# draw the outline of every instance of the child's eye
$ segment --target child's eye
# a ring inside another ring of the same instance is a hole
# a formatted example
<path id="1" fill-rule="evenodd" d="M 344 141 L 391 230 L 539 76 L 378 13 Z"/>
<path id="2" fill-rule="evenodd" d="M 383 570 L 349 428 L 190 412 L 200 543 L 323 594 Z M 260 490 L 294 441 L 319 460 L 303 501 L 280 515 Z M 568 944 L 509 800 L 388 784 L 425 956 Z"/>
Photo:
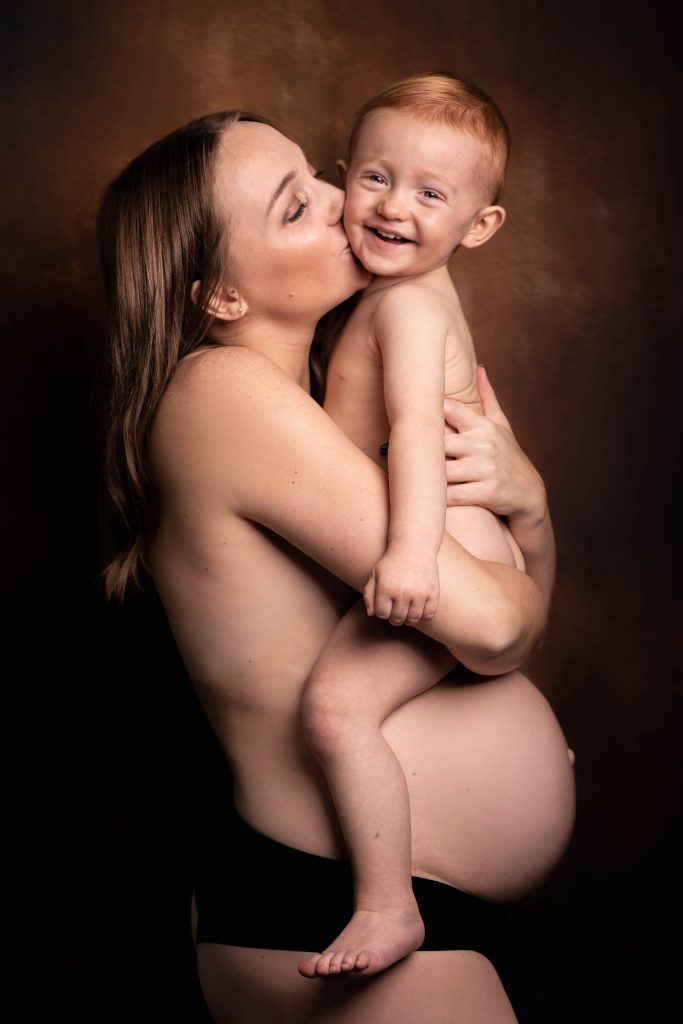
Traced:
<path id="1" fill-rule="evenodd" d="M 368 174 L 368 178 L 371 182 L 379 184 L 385 184 L 385 179 L 381 175 L 377 174 Z"/>
<path id="2" fill-rule="evenodd" d="M 441 199 L 440 195 L 435 192 L 431 190 L 424 190 L 422 194 L 425 197 L 429 199 Z"/>
<path id="3" fill-rule="evenodd" d="M 307 207 L 308 203 L 306 202 L 300 202 L 293 214 L 288 217 L 287 219 L 289 223 L 293 223 L 299 220 L 303 215 Z"/>

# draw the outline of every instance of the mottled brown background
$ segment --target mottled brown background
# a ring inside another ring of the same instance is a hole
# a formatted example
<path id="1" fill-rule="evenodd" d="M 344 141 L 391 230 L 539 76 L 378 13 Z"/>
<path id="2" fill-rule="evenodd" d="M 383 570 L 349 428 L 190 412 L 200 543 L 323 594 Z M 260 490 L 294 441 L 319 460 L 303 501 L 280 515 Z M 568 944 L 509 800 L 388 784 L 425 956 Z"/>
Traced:
<path id="1" fill-rule="evenodd" d="M 508 984 L 524 1024 L 658 1019 L 670 968 L 663 930 L 677 898 L 680 804 L 679 496 L 680 260 L 680 72 L 674 23 L 656 3 L 410 0 L 276 0 L 122 0 L 115 2 L 27 0 L 2 12 L 2 391 L 5 678 L 2 704 L 7 868 L 2 921 L 9 978 L 0 997 L 11 1022 L 44 1021 L 58 1011 L 72 1022 L 157 1021 L 175 1011 L 183 1021 L 205 1021 L 185 922 L 196 830 L 213 797 L 225 792 L 219 759 L 158 613 L 140 604 L 121 614 L 103 608 L 92 581 L 99 561 L 95 501 L 104 355 L 102 304 L 93 238 L 94 213 L 102 186 L 124 162 L 166 131 L 212 109 L 242 105 L 278 118 L 300 139 L 313 160 L 331 171 L 355 107 L 380 87 L 417 70 L 452 69 L 471 76 L 497 98 L 510 123 L 513 141 L 505 230 L 480 251 L 458 253 L 453 267 L 479 351 L 521 440 L 547 481 L 560 549 L 557 597 L 545 647 L 530 669 L 558 714 L 577 756 L 578 822 L 568 855 L 547 887 L 516 914 L 511 934 Z"/>

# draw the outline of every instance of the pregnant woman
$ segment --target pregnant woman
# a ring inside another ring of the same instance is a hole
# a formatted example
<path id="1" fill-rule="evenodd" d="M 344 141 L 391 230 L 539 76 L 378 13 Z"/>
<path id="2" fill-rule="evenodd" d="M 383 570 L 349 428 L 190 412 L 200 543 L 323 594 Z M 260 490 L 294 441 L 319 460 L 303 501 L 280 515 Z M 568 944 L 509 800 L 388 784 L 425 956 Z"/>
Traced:
<path id="1" fill-rule="evenodd" d="M 574 820 L 574 782 L 565 739 L 551 708 L 537 688 L 517 670 L 536 647 L 545 624 L 555 550 L 543 483 L 518 446 L 484 375 L 479 376 L 484 414 L 452 404 L 445 414 L 457 431 L 447 439 L 451 502 L 481 504 L 504 516 L 527 562 L 527 571 L 477 559 L 446 534 L 439 553 L 440 601 L 436 617 L 412 629 L 369 618 L 368 629 L 401 647 L 408 667 L 459 665 L 438 684 L 392 713 L 382 728 L 409 781 L 413 883 L 426 929 L 424 946 L 377 975 L 308 980 L 296 968 L 349 918 L 353 882 L 329 792 L 301 728 L 301 697 L 307 677 L 328 636 L 359 593 L 386 544 L 388 497 L 386 473 L 350 441 L 310 395 L 310 352 L 317 321 L 369 280 L 348 247 L 341 223 L 344 193 L 321 180 L 297 145 L 262 117 L 229 111 L 203 117 L 155 143 L 126 167 L 105 192 L 98 220 L 111 320 L 112 394 L 105 472 L 116 542 L 103 577 L 108 595 L 120 599 L 148 573 L 158 591 L 186 668 L 232 772 L 236 813 L 225 807 L 229 843 L 202 856 L 193 917 L 201 988 L 216 1024 L 506 1024 L 516 1019 L 493 962 L 503 906 L 537 887 L 555 867 L 567 846 Z"/>

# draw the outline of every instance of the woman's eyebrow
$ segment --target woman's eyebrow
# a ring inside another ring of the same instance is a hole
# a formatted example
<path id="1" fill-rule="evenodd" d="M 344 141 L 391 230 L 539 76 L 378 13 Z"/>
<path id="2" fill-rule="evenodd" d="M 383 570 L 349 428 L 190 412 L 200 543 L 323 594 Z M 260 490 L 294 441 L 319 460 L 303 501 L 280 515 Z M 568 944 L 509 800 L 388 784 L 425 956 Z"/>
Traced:
<path id="1" fill-rule="evenodd" d="M 295 171 L 290 171 L 282 180 L 277 187 L 271 199 L 268 207 L 267 214 L 270 213 L 275 203 L 289 183 L 292 181 L 296 173 Z"/>

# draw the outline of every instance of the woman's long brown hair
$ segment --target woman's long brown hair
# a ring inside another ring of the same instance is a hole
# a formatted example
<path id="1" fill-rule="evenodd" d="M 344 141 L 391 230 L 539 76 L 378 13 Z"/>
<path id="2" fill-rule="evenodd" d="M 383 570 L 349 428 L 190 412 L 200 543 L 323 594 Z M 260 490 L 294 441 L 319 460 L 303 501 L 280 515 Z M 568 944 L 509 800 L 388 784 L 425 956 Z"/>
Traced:
<path id="1" fill-rule="evenodd" d="M 273 124 L 259 115 L 234 110 L 215 113 L 196 120 L 161 139 L 131 161 L 107 187 L 98 210 L 97 232 L 109 317 L 111 372 L 109 423 L 104 452 L 105 508 L 102 527 L 107 563 L 101 575 L 107 597 L 122 600 L 129 587 L 139 586 L 146 548 L 155 519 L 153 494 L 147 470 L 146 452 L 151 425 L 164 392 L 181 358 L 209 339 L 213 317 L 206 311 L 208 297 L 223 276 L 225 226 L 217 220 L 213 197 L 213 169 L 216 150 L 228 127 L 239 120 Z M 199 293 L 191 300 L 192 282 L 201 281 Z"/>

